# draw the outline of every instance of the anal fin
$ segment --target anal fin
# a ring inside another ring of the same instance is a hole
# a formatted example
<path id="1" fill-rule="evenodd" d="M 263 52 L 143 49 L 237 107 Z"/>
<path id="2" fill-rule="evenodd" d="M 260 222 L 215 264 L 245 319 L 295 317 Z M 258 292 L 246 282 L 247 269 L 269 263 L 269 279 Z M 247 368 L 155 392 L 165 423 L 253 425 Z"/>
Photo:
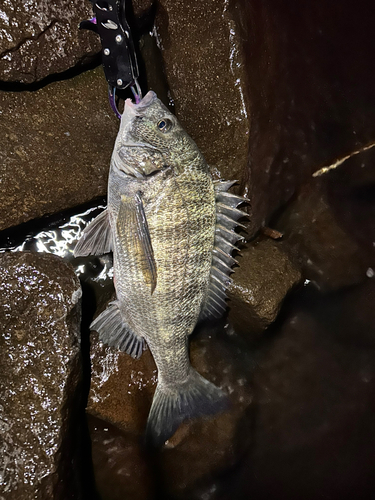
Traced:
<path id="1" fill-rule="evenodd" d="M 144 339 L 133 332 L 124 321 L 117 301 L 115 301 L 110 303 L 106 309 L 90 324 L 90 329 L 98 332 L 100 340 L 104 343 L 128 353 L 130 355 L 134 358 L 139 358 L 144 350 L 145 344 Z"/>

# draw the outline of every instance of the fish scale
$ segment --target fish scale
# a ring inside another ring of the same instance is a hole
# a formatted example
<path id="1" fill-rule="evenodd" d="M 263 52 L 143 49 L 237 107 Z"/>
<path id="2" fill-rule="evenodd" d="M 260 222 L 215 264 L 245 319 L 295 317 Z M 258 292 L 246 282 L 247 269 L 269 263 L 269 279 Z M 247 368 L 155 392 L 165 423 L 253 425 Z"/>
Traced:
<path id="1" fill-rule="evenodd" d="M 146 437 L 157 446 L 163 444 L 185 419 L 214 413 L 226 409 L 228 399 L 221 390 L 203 377 L 190 365 L 188 339 L 199 320 L 220 317 L 225 311 L 226 290 L 235 261 L 231 255 L 241 237 L 234 230 L 238 223 L 238 219 L 246 214 L 237 208 L 245 199 L 227 192 L 234 182 L 212 181 L 207 164 L 194 142 L 186 133 L 176 119 L 158 99 L 153 92 L 149 92 L 137 105 L 127 99 L 112 157 L 108 188 L 108 208 L 87 227 L 75 249 L 75 256 L 113 250 L 116 299 L 91 324 L 103 341 L 125 351 L 134 357 L 140 357 L 146 341 L 158 367 L 158 382 L 147 422 Z"/>

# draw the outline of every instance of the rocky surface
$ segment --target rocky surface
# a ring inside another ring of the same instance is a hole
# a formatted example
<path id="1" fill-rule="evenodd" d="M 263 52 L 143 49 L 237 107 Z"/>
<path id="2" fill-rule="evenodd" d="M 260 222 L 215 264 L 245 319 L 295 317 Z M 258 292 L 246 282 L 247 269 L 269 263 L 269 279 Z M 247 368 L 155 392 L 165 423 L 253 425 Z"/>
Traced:
<path id="1" fill-rule="evenodd" d="M 80 395 L 78 391 L 81 374 L 80 351 L 80 308 L 81 288 L 72 268 L 56 256 L 27 253 L 8 253 L 0 255 L 0 321 L 1 327 L 0 344 L 0 434 L 0 498 L 23 500 L 52 498 L 64 500 L 68 498 L 77 499 L 82 497 L 81 458 L 82 427 L 79 412 Z"/>
<path id="2" fill-rule="evenodd" d="M 96 487 L 101 499 L 110 500 L 122 500 L 126 498 L 134 500 L 149 500 L 154 498 L 155 492 L 155 485 L 153 479 L 153 472 L 145 451 L 142 447 L 139 439 L 132 434 L 125 432 L 107 422 L 88 415 L 89 427 L 92 445 L 92 453 Z"/>
<path id="3" fill-rule="evenodd" d="M 147 471 L 148 483 L 138 486 L 141 499 L 145 488 L 170 499 L 195 499 L 228 500 L 232 498 L 315 499 L 322 495 L 333 500 L 356 498 L 365 499 L 374 486 L 372 468 L 375 438 L 373 426 L 374 368 L 374 280 L 369 278 L 363 284 L 333 296 L 325 296 L 311 285 L 302 288 L 299 294 L 294 296 L 282 321 L 272 335 L 264 335 L 255 352 L 245 348 L 236 349 L 238 338 L 217 333 L 210 340 L 208 332 L 200 331 L 192 343 L 192 360 L 202 374 L 216 382 L 233 376 L 233 370 L 237 370 L 236 383 L 221 382 L 234 399 L 235 408 L 240 409 L 239 400 L 246 398 L 234 431 L 229 415 L 223 414 L 212 421 L 196 421 L 182 425 L 160 453 L 153 458 L 143 454 L 141 441 L 135 441 L 133 432 L 126 433 L 101 421 L 95 421 L 93 453 L 97 471 L 97 484 L 105 499 L 115 500 L 138 484 L 138 475 L 125 484 L 124 477 L 133 477 L 132 469 L 136 463 L 141 471 Z M 109 461 L 117 454 L 121 455 L 122 473 L 114 474 L 121 464 Z M 107 490 L 109 482 L 117 495 Z M 125 395 L 123 405 L 130 405 Z M 124 385 L 129 381 L 124 372 Z M 228 346 L 228 338 L 233 340 Z"/>
<path id="4" fill-rule="evenodd" d="M 179 118 L 204 153 L 215 177 L 236 178 L 241 182 L 237 189 L 251 198 L 249 229 L 251 235 L 278 210 L 318 168 L 373 141 L 372 131 L 375 85 L 368 61 L 375 50 L 372 34 L 371 16 L 354 24 L 348 38 L 346 26 L 352 24 L 352 9 L 350 0 L 341 6 L 317 4 L 312 13 L 311 1 L 296 6 L 289 0 L 281 8 L 276 2 L 256 3 L 206 0 L 198 5 L 162 0 L 158 4 L 154 36 L 162 55 L 157 54 L 149 38 L 144 53 L 154 61 L 145 64 L 149 84 L 172 103 Z M 57 21 L 45 33 L 59 26 L 59 14 L 71 26 L 88 15 L 91 7 L 89 1 L 71 5 L 61 0 L 57 3 L 34 5 L 29 11 L 30 21 L 23 21 L 30 40 L 23 44 L 24 31 L 20 30 L 20 40 L 14 43 L 14 35 L 6 36 L 9 13 L 13 4 L 9 1 L 3 8 L 3 43 L 9 44 L 5 58 L 45 39 L 37 34 L 51 17 Z M 33 112 L 33 103 L 16 94 L 7 94 L 0 101 L 7 124 L 15 122 L 18 131 L 22 125 L 13 109 L 11 116 L 7 108 L 14 103 L 31 109 L 35 124 L 49 115 L 59 122 L 60 118 L 54 107 L 40 100 L 34 105 L 48 110 L 41 119 L 39 112 Z M 98 38 L 92 33 L 72 29 L 72 33 L 64 34 L 67 45 L 55 59 L 47 57 L 48 61 L 66 61 L 71 68 L 78 60 L 74 55 L 78 46 L 87 51 L 87 45 L 76 42 L 74 37 L 89 37 L 98 47 Z M 16 155 L 22 156 L 29 152 L 28 128 L 22 139 L 11 129 L 11 137 L 18 136 L 18 144 L 0 144 L 9 156 L 13 146 Z M 79 112 L 89 123 L 96 114 L 109 112 L 104 89 L 96 92 L 101 104 Z M 148 0 L 138 0 L 134 6 L 137 16 L 151 5 Z M 170 93 L 166 95 L 164 77 L 153 78 L 163 65 Z M 69 143 L 69 151 L 81 151 L 82 145 Z M 43 166 L 47 161 L 43 149 L 37 164 Z M 103 143 L 107 144 L 107 128 L 103 126 Z M 92 150 L 97 154 L 98 137 L 92 144 Z M 16 11 L 22 17 L 27 9 L 22 7 Z M 66 145 L 57 140 L 57 152 Z M 33 140 L 39 149 L 40 141 L 31 133 Z M 93 160 L 102 161 L 102 156 L 96 154 Z M 29 56 L 23 55 L 22 60 L 25 65 Z M 25 193 L 28 200 L 36 193 Z M 79 103 L 80 99 L 73 96 L 71 101 Z"/>
<path id="5" fill-rule="evenodd" d="M 100 344 L 94 333 L 91 345 L 92 380 L 88 410 L 96 484 L 102 500 L 155 497 L 183 500 L 272 499 L 369 499 L 375 488 L 373 476 L 374 450 L 374 263 L 375 221 L 373 150 L 357 155 L 322 178 L 311 178 L 312 172 L 374 141 L 375 101 L 373 9 L 368 2 L 307 2 L 205 1 L 195 5 L 181 1 L 159 0 L 154 31 L 141 39 L 148 84 L 170 105 L 203 152 L 215 177 L 240 180 L 236 189 L 250 197 L 248 232 L 250 236 L 271 219 L 284 234 L 282 242 L 258 238 L 243 251 L 230 294 L 229 324 L 200 328 L 191 345 L 192 364 L 206 377 L 224 388 L 233 403 L 228 413 L 184 423 L 159 453 L 151 454 L 143 447 L 142 437 L 156 382 L 156 370 L 149 350 L 138 361 Z M 1 298 L 0 411 L 1 452 L 0 487 L 5 498 L 80 498 L 83 487 L 77 456 L 80 429 L 71 410 L 79 374 L 76 324 L 78 297 L 72 298 L 78 286 L 74 276 L 57 258 L 25 255 L 0 257 L 1 270 L 15 269 L 12 279 L 3 278 Z M 53 83 L 35 92 L 0 92 L 0 195 L 0 230 L 48 213 L 54 213 L 105 194 L 109 162 L 118 124 L 108 105 L 106 85 L 101 68 L 68 80 Z M 79 21 L 90 16 L 89 1 L 29 2 L 19 5 L 10 0 L 0 6 L 0 79 L 3 88 L 11 89 L 12 82 L 35 83 L 48 76 L 78 66 L 100 49 L 97 36 L 76 30 Z M 306 285 L 290 297 L 273 328 L 259 336 L 275 319 L 286 295 L 301 277 L 319 286 L 319 292 Z M 100 283 L 96 297 L 99 308 L 113 291 Z M 149 0 L 138 0 L 134 6 L 137 15 L 151 4 Z M 110 262 L 98 258 L 92 269 L 108 269 Z M 250 349 L 242 334 L 253 334 L 257 340 Z M 87 309 L 94 306 L 95 293 L 86 294 Z M 85 284 L 95 275 L 91 268 Z"/>
<path id="6" fill-rule="evenodd" d="M 222 333 L 222 338 L 217 338 L 212 330 L 204 329 L 193 340 L 191 346 L 191 355 L 192 363 L 201 374 L 225 390 L 229 395 L 231 405 L 229 410 L 212 418 L 202 418 L 182 424 L 175 434 L 166 444 L 155 463 L 159 486 L 173 496 L 193 498 L 196 484 L 209 489 L 219 474 L 235 465 L 250 444 L 246 437 L 239 439 L 252 399 L 252 392 L 247 379 L 247 368 L 240 350 L 228 341 L 228 336 Z M 139 360 L 134 360 L 127 355 L 111 348 L 102 346 L 95 335 L 91 346 L 92 382 L 89 397 L 88 412 L 98 418 L 105 420 L 131 435 L 139 438 L 143 435 L 156 381 L 157 372 L 150 351 L 145 351 Z"/>
<path id="7" fill-rule="evenodd" d="M 100 45 L 99 38 L 94 34 L 85 30 L 78 30 L 80 21 L 93 17 L 90 1 L 72 0 L 61 0 L 49 2 L 42 0 L 33 0 L 26 2 L 20 2 L 16 0 L 7 0 L 0 5 L 0 81 L 12 82 L 31 83 L 38 81 L 52 74 L 60 73 L 78 65 L 82 65 L 100 51 Z"/>
<path id="8" fill-rule="evenodd" d="M 220 175 L 225 178 L 241 180 L 247 167 L 248 156 L 249 106 L 245 90 L 245 72 L 243 64 L 243 53 L 241 49 L 241 36 L 231 8 L 226 0 L 215 2 L 208 0 L 187 6 L 183 1 L 162 0 L 159 4 L 155 30 L 155 35 L 162 53 L 167 81 L 171 90 L 176 113 L 183 125 L 199 146 L 216 177 Z"/>
<path id="9" fill-rule="evenodd" d="M 375 120 L 375 77 L 368 64 L 375 52 L 375 42 L 371 35 L 373 8 L 368 11 L 366 2 L 362 3 L 363 8 L 351 0 L 338 4 L 334 2 L 310 1 L 296 4 L 293 0 L 288 0 L 281 5 L 276 1 L 266 2 L 249 2 L 242 0 L 237 6 L 242 12 L 242 31 L 246 70 L 248 75 L 246 88 L 251 106 L 251 124 L 249 138 L 249 168 L 247 182 L 255 226 L 261 221 L 268 221 L 271 214 L 293 195 L 314 171 L 374 140 L 372 125 Z M 354 26 L 349 34 L 348 26 Z"/>
<path id="10" fill-rule="evenodd" d="M 0 92 L 0 126 L 3 132 L 0 138 L 0 196 L 3 201 L 0 210 L 0 230 L 46 214 L 55 212 L 84 203 L 96 197 L 106 194 L 109 164 L 115 138 L 118 130 L 119 122 L 110 109 L 107 98 L 107 87 L 102 68 L 79 75 L 73 79 L 53 83 L 35 92 L 22 92 L 18 93 Z"/>
<path id="11" fill-rule="evenodd" d="M 157 370 L 150 351 L 146 350 L 138 361 L 130 356 L 117 350 L 104 345 L 98 340 L 97 334 L 91 334 L 91 384 L 87 410 L 90 414 L 116 425 L 124 431 L 140 435 L 144 432 L 146 421 L 157 379 Z"/>
<path id="12" fill-rule="evenodd" d="M 328 202 L 324 187 L 317 181 L 303 187 L 298 196 L 287 208 L 276 222 L 275 227 L 284 233 L 284 241 L 291 249 L 301 264 L 304 277 L 313 281 L 323 290 L 328 291 L 337 290 L 343 287 L 360 283 L 366 279 L 366 272 L 369 266 L 369 262 L 373 262 L 373 258 L 367 256 L 353 237 L 340 223 L 336 216 L 334 211 Z"/>
<path id="13" fill-rule="evenodd" d="M 258 356 L 253 378 L 254 396 L 253 446 L 240 470 L 236 471 L 231 479 L 226 478 L 225 494 L 219 495 L 220 500 L 233 498 L 276 499 L 300 499 L 315 500 L 319 498 L 348 500 L 352 498 L 364 499 L 371 498 L 375 485 L 372 465 L 375 458 L 375 430 L 373 424 L 375 381 L 375 328 L 373 303 L 375 291 L 374 280 L 368 279 L 366 283 L 330 298 L 306 287 L 292 306 L 286 319 L 279 331 L 264 344 Z"/>
<path id="14" fill-rule="evenodd" d="M 301 281 L 301 273 L 286 251 L 284 242 L 271 240 L 261 237 L 250 243 L 236 256 L 239 266 L 232 275 L 233 281 L 228 291 L 229 320 L 236 331 L 251 339 L 264 330 L 275 320 L 285 297 L 292 288 Z"/>

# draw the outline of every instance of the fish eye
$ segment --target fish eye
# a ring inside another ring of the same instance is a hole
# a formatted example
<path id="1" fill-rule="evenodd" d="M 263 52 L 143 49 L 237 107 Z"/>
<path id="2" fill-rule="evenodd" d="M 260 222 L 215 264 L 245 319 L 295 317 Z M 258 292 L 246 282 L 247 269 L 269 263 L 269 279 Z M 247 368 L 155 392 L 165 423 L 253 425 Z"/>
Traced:
<path id="1" fill-rule="evenodd" d="M 161 119 L 157 124 L 158 129 L 162 132 L 165 133 L 169 131 L 172 127 L 172 121 L 167 118 L 163 118 L 165 119 Z"/>

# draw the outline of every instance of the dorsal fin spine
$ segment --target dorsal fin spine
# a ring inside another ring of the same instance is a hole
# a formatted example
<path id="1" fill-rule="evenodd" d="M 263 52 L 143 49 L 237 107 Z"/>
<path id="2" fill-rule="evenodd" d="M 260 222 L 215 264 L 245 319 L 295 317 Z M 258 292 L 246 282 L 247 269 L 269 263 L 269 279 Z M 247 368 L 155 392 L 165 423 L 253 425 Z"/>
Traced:
<path id="1" fill-rule="evenodd" d="M 208 287 L 205 304 L 202 306 L 201 317 L 206 318 L 210 316 L 219 317 L 225 312 L 226 304 L 226 290 L 233 280 L 229 276 L 233 271 L 232 266 L 239 263 L 232 256 L 232 252 L 240 249 L 234 244 L 240 241 L 244 241 L 243 237 L 235 232 L 235 227 L 247 228 L 237 220 L 249 215 L 236 207 L 249 200 L 245 198 L 226 191 L 238 181 L 225 181 L 219 180 L 213 182 L 214 186 L 216 205 L 216 224 L 209 286 Z"/>
<path id="2" fill-rule="evenodd" d="M 238 226 L 244 229 L 247 227 L 243 224 L 238 222 L 227 215 L 223 213 L 219 212 L 217 214 L 217 223 L 220 224 L 226 224 L 227 229 L 232 229 Z"/>

